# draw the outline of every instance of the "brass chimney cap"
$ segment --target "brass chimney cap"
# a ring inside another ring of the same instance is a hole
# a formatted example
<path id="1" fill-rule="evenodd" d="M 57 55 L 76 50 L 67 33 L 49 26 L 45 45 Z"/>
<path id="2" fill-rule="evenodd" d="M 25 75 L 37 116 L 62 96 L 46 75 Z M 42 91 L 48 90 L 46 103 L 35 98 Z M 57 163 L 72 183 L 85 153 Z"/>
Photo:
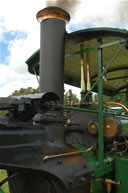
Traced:
<path id="1" fill-rule="evenodd" d="M 65 21 L 65 23 L 68 23 L 70 19 L 70 15 L 64 10 L 60 8 L 51 6 L 49 7 L 48 7 L 39 11 L 36 16 L 37 20 L 40 22 L 41 22 L 46 19 L 53 18 L 59 19 Z"/>

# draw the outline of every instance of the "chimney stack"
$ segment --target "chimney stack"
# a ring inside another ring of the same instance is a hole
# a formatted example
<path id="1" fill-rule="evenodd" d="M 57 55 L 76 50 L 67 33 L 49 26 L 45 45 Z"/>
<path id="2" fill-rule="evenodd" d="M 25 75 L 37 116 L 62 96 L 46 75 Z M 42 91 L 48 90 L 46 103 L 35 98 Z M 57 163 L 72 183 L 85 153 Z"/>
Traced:
<path id="1" fill-rule="evenodd" d="M 40 73 L 39 71 L 40 79 L 40 86 L 39 88 L 40 92 L 53 92 L 57 94 L 59 96 L 61 103 L 63 103 L 64 87 L 64 64 L 65 38 L 65 34 L 66 30 L 65 29 L 65 24 L 69 22 L 70 18 L 69 14 L 65 11 L 64 10 L 57 7 L 47 7 L 37 13 L 37 19 L 41 24 L 41 28 L 40 49 Z"/>

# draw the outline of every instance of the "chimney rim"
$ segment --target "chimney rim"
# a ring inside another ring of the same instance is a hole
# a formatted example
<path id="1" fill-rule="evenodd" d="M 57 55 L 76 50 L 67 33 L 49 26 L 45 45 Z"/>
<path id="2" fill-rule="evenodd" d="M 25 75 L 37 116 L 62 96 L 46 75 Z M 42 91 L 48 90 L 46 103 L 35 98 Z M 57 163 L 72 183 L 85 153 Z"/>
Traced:
<path id="1" fill-rule="evenodd" d="M 47 19 L 51 19 L 53 18 L 62 20 L 66 23 L 68 23 L 70 21 L 70 17 L 69 13 L 62 9 L 62 8 L 52 6 L 48 6 L 50 7 L 47 7 L 41 10 L 37 13 L 36 17 L 39 22 L 43 22 L 42 21 Z"/>

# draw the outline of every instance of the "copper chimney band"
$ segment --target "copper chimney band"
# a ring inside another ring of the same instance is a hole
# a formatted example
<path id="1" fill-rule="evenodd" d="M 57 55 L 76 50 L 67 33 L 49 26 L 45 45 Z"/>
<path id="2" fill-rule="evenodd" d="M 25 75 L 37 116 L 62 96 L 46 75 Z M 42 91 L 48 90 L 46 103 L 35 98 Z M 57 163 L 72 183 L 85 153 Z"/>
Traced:
<path id="1" fill-rule="evenodd" d="M 38 12 L 36 16 L 38 21 L 41 22 L 46 19 L 54 18 L 59 19 L 65 21 L 65 23 L 68 23 L 70 19 L 70 15 L 64 10 L 60 8 L 56 7 L 49 7 L 44 9 L 43 9 Z"/>

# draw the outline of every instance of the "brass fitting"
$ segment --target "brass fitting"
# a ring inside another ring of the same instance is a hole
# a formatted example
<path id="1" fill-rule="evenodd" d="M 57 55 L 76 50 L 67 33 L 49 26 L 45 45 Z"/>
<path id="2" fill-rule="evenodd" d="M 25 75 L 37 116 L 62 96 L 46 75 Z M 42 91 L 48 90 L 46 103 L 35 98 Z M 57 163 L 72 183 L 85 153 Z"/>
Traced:
<path id="1" fill-rule="evenodd" d="M 69 105 L 73 104 L 72 103 L 72 92 L 69 88 L 69 91 L 67 93 L 67 100 Z"/>
<path id="2" fill-rule="evenodd" d="M 115 153 L 117 153 L 117 148 L 118 142 L 114 140 L 113 144 L 114 144 Z"/>
<path id="3" fill-rule="evenodd" d="M 106 185 L 107 193 L 111 193 L 112 184 L 118 185 L 119 186 L 120 185 L 120 181 L 117 182 L 110 179 L 105 179 L 104 181 Z"/>
<path id="4" fill-rule="evenodd" d="M 106 158 L 108 159 L 109 163 L 112 163 L 113 162 L 113 158 L 112 158 L 107 154 L 105 154 Z"/>
<path id="5" fill-rule="evenodd" d="M 79 154 L 92 151 L 95 147 L 93 146 L 89 147 L 88 149 L 77 151 L 69 152 L 60 154 L 52 155 L 48 155 L 46 156 L 41 160 L 45 161 L 49 159 L 52 159 L 60 157 L 64 157 L 68 156 L 79 155 Z"/>
<path id="6" fill-rule="evenodd" d="M 90 123 L 89 121 L 88 128 L 88 132 L 93 135 L 96 135 L 98 132 L 98 122 L 96 121 L 91 121 Z"/>
<path id="7" fill-rule="evenodd" d="M 115 153 L 118 154 L 123 155 L 121 154 L 127 152 L 128 148 L 128 140 L 126 138 L 125 141 L 123 143 L 119 143 L 119 142 L 114 140 L 113 144 L 114 144 Z M 126 146 L 124 150 L 120 152 L 118 150 L 118 145 L 120 145 L 121 144 Z"/>

